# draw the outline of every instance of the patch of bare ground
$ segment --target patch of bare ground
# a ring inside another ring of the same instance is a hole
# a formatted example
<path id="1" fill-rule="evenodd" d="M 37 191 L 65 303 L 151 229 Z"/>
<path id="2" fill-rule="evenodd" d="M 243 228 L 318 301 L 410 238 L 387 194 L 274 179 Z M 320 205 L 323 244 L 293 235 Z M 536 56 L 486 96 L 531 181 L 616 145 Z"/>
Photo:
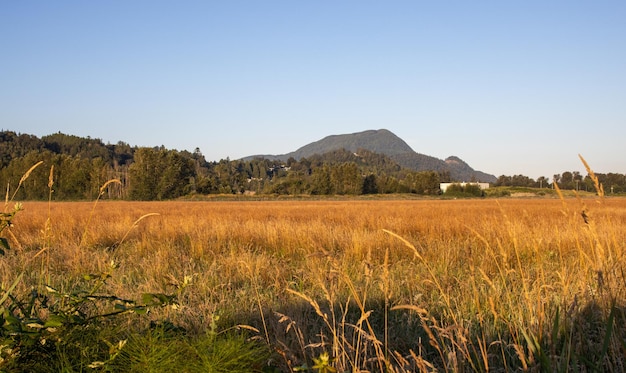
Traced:
<path id="1" fill-rule="evenodd" d="M 536 197 L 537 196 L 535 193 L 527 192 L 514 192 L 516 193 L 511 193 L 511 197 L 524 198 L 532 197 Z"/>

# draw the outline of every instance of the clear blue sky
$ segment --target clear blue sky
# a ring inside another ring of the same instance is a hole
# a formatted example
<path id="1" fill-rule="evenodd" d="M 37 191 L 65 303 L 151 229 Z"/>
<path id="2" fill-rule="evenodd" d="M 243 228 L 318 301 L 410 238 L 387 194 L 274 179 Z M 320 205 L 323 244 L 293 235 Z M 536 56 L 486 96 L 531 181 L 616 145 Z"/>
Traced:
<path id="1" fill-rule="evenodd" d="M 177 150 L 200 148 L 209 161 L 263 153 L 282 154 L 329 135 L 387 128 L 402 138 L 416 151 L 443 159 L 454 154 L 479 170 L 497 175 L 523 174 L 535 178 L 583 168 L 576 154 L 581 153 L 597 172 L 626 172 L 626 2 L 622 1 L 268 1 L 62 1 L 1 1 L 0 5 L 0 128 L 40 136 L 58 132 L 141 146 L 163 145 Z"/>

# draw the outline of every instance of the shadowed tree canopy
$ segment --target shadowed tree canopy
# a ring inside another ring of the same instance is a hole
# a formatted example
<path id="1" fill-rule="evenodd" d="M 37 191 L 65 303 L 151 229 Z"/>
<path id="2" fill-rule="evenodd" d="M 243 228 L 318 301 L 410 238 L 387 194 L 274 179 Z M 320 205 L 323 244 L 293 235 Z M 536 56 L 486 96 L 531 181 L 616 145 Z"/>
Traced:
<path id="1" fill-rule="evenodd" d="M 53 172 L 52 198 L 56 200 L 70 200 L 93 199 L 99 195 L 101 186 L 111 179 L 119 179 L 119 183 L 109 184 L 102 198 L 145 200 L 159 200 L 174 199 L 194 194 L 343 195 L 407 193 L 429 195 L 440 194 L 439 183 L 453 181 L 450 169 L 417 171 L 404 167 L 397 161 L 402 154 L 393 157 L 360 148 L 355 150 L 337 149 L 299 159 L 292 157 L 282 160 L 260 157 L 244 160 L 223 159 L 219 161 L 207 162 L 198 147 L 193 152 L 169 150 L 162 146 L 151 148 L 137 148 L 121 141 L 116 144 L 104 144 L 100 139 L 84 138 L 58 133 L 41 138 L 4 130 L 0 135 L 0 181 L 4 187 L 15 188 L 26 171 L 39 161 L 45 162 L 33 172 L 20 188 L 15 198 L 41 200 L 49 198 L 49 181 L 51 168 Z M 579 173 L 567 171 L 554 176 L 562 189 L 593 190 L 593 182 Z M 502 174 L 495 184 L 505 186 L 550 187 L 548 177 L 542 177 L 536 181 L 523 175 L 506 176 Z M 626 176 L 617 173 L 597 174 L 608 192 L 618 193 L 626 191 Z M 455 167 L 464 167 L 461 160 L 451 156 L 446 162 Z"/>

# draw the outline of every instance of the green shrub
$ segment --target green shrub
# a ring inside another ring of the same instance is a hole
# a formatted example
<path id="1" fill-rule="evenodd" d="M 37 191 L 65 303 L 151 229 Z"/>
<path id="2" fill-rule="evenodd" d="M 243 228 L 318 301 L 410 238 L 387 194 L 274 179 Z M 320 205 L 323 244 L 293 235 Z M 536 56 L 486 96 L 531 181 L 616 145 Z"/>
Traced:
<path id="1" fill-rule="evenodd" d="M 260 372 L 270 356 L 270 350 L 265 344 L 249 339 L 242 333 L 230 332 L 223 334 L 208 334 L 191 342 L 192 346 L 199 362 L 197 372 L 222 373 L 233 373 Z"/>
<path id="2" fill-rule="evenodd" d="M 480 197 L 484 196 L 484 192 L 479 185 L 471 184 L 466 184 L 464 185 L 457 183 L 449 185 L 445 192 L 443 196 L 460 198 L 475 197 Z"/>

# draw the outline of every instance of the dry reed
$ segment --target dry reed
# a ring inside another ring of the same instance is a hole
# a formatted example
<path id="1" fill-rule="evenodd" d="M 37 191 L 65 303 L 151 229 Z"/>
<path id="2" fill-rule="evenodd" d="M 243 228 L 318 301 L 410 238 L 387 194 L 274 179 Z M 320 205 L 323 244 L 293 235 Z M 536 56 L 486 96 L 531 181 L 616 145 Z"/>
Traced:
<path id="1" fill-rule="evenodd" d="M 586 205 L 590 200 L 562 199 L 422 201 L 214 202 L 121 202 L 99 201 L 96 209 L 93 203 L 74 202 L 56 203 L 26 202 L 11 230 L 21 250 L 5 257 L 0 264 L 1 288 L 27 292 L 45 271 L 47 280 L 56 288 L 71 287 L 83 274 L 103 272 L 113 260 L 119 267 L 105 290 L 130 300 L 142 292 L 170 292 L 186 278 L 194 281 L 180 296 L 180 308 L 159 310 L 149 317 L 169 319 L 193 332 L 205 331 L 219 314 L 222 323 L 253 325 L 282 357 L 284 366 L 298 367 L 327 351 L 340 371 L 431 371 L 435 368 L 452 371 L 482 371 L 571 367 L 582 362 L 571 357 L 595 352 L 596 346 L 581 340 L 585 334 L 602 333 L 589 324 L 578 324 L 587 316 L 602 320 L 626 306 L 624 248 L 626 240 L 626 199 L 604 198 L 602 204 Z M 625 336 L 623 315 L 616 313 L 621 319 L 608 344 L 608 352 L 600 366 L 616 366 L 620 353 L 619 338 Z M 45 268 L 33 262 L 32 257 L 43 248 L 48 248 Z M 19 284 L 13 283 L 21 271 L 25 276 Z"/>

